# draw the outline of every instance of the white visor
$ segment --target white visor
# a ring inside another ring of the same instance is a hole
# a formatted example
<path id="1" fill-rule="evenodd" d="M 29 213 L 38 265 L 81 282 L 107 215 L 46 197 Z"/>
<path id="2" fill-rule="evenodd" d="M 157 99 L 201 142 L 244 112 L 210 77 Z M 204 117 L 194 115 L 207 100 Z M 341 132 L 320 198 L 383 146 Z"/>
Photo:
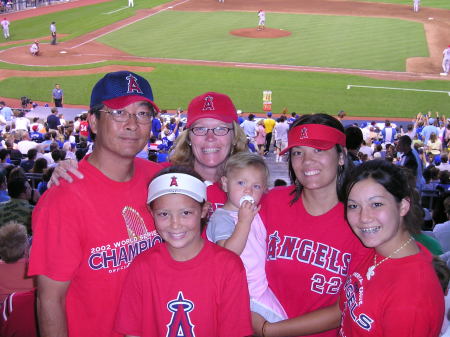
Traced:
<path id="1" fill-rule="evenodd" d="M 200 180 L 188 174 L 178 173 L 167 173 L 156 178 L 149 184 L 148 193 L 147 204 L 151 203 L 155 199 L 164 195 L 171 194 L 183 194 L 192 198 L 200 203 L 206 201 L 206 185 Z"/>

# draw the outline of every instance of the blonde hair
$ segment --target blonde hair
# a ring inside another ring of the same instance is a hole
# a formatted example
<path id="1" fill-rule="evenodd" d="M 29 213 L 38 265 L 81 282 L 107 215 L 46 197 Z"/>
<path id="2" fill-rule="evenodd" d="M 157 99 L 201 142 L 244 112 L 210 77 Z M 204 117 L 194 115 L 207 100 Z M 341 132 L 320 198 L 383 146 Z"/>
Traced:
<path id="1" fill-rule="evenodd" d="M 181 165 L 188 166 L 193 168 L 195 159 L 193 153 L 190 143 L 189 134 L 190 129 L 185 129 L 179 136 L 175 141 L 175 145 L 171 148 L 170 152 L 169 157 L 170 162 L 174 165 Z M 244 132 L 236 122 L 233 122 L 233 134 L 234 132 L 233 142 L 230 153 L 230 155 L 241 152 L 247 151 L 247 140 Z"/>
<path id="2" fill-rule="evenodd" d="M 266 185 L 270 174 L 268 167 L 263 157 L 259 155 L 255 154 L 246 151 L 244 152 L 240 152 L 233 155 L 227 160 L 225 164 L 222 172 L 222 176 L 228 176 L 229 173 L 235 169 L 242 169 L 246 168 L 251 167 L 259 169 L 265 173 L 266 179 L 265 183 Z"/>

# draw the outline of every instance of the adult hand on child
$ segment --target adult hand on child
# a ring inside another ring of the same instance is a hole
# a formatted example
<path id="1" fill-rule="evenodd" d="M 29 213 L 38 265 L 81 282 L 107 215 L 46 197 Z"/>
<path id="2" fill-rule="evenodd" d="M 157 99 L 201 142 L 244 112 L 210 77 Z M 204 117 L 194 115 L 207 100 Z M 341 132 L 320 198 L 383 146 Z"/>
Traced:
<path id="1" fill-rule="evenodd" d="M 66 160 L 62 161 L 56 166 L 48 184 L 48 188 L 54 185 L 59 186 L 60 182 L 59 181 L 60 178 L 65 180 L 69 182 L 69 183 L 73 182 L 73 179 L 69 172 L 73 174 L 76 177 L 80 179 L 84 178 L 84 176 L 78 169 L 78 161 L 71 159 Z"/>

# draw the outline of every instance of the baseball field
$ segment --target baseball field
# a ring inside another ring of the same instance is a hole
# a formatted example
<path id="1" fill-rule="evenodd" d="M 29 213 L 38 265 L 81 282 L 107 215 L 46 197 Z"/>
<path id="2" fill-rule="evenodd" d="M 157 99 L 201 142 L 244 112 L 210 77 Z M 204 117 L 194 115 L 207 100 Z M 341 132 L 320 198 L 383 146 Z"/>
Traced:
<path id="1" fill-rule="evenodd" d="M 443 49 L 450 43 L 450 3 L 437 0 L 423 1 L 420 13 L 412 13 L 410 1 L 393 0 L 389 3 L 376 1 L 292 0 L 251 0 L 247 1 L 227 0 L 222 4 L 213 0 L 135 1 L 136 7 L 128 8 L 124 0 L 87 0 L 82 2 L 72 2 L 6 15 L 11 22 L 11 39 L 0 44 L 0 98 L 16 104 L 19 97 L 26 96 L 43 104 L 50 101 L 50 92 L 55 83 L 60 83 L 65 92 L 65 105 L 88 105 L 91 87 L 105 72 L 122 69 L 135 70 L 151 82 L 158 105 L 163 109 L 185 108 L 191 98 L 205 91 L 214 90 L 230 94 L 239 110 L 262 113 L 262 94 L 264 90 L 272 90 L 272 110 L 276 113 L 286 108 L 300 113 L 323 112 L 334 114 L 343 109 L 351 116 L 412 118 L 420 111 L 436 111 L 450 116 L 450 77 L 440 76 Z M 257 31 L 257 11 L 260 7 L 266 9 L 267 25 L 265 31 Z M 56 46 L 49 45 L 49 24 L 52 20 L 57 22 L 58 42 Z M 41 56 L 34 57 L 28 52 L 29 44 L 36 39 L 41 41 Z"/>

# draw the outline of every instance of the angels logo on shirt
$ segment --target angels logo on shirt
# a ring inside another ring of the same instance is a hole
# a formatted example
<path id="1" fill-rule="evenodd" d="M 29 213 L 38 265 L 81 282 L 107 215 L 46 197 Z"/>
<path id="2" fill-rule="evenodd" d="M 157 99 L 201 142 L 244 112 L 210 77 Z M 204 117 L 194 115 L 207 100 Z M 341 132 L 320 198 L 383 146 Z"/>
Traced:
<path id="1" fill-rule="evenodd" d="M 354 272 L 353 274 L 348 277 L 344 287 L 345 294 L 346 298 L 345 307 L 343 313 L 343 317 L 346 315 L 350 315 L 351 318 L 358 326 L 367 331 L 371 330 L 374 324 L 374 320 L 366 313 L 362 312 L 361 307 L 364 302 L 364 279 L 358 272 Z"/>
<path id="2" fill-rule="evenodd" d="M 125 78 L 128 80 L 128 86 L 127 93 L 134 93 L 143 94 L 143 92 L 140 87 L 137 81 L 137 78 L 134 76 L 130 74 Z"/>
<path id="3" fill-rule="evenodd" d="M 167 304 L 167 308 L 172 314 L 171 320 L 167 327 L 167 332 L 166 337 L 195 337 L 194 329 L 194 325 L 190 321 L 189 313 L 194 309 L 194 303 L 184 298 L 182 291 L 178 291 L 178 297 Z"/>
<path id="4" fill-rule="evenodd" d="M 315 271 L 311 278 L 310 290 L 315 293 L 333 295 L 338 294 L 347 275 L 349 264 L 351 260 L 351 254 L 324 243 L 299 237 L 285 235 L 281 235 L 276 230 L 272 233 L 268 233 L 268 239 L 266 257 L 267 261 L 279 260 L 292 261 L 297 261 L 301 263 L 309 264 Z"/>

